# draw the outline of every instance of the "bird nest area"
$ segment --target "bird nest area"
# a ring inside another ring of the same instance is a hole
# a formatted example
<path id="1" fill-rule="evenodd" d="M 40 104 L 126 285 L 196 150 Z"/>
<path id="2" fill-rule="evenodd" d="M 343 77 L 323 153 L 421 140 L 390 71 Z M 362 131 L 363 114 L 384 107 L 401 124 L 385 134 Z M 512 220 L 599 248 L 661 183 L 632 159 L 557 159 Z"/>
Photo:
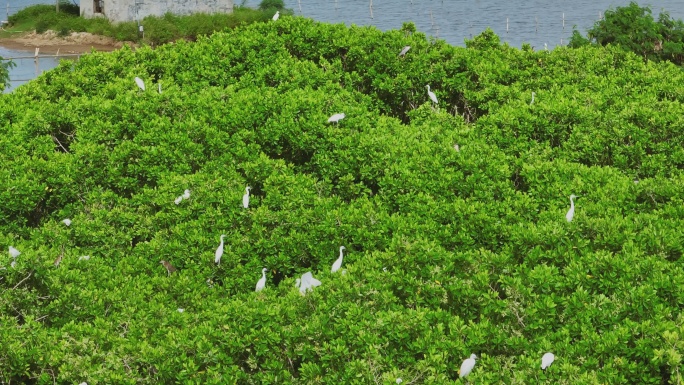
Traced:
<path id="1" fill-rule="evenodd" d="M 286 15 L 187 42 L 91 54 L 59 66 L 0 98 L 0 243 L 6 250 L 0 266 L 0 383 L 224 383 L 460 384 L 464 383 L 619 384 L 676 382 L 680 371 L 684 271 L 681 267 L 684 170 L 684 72 L 672 65 L 650 63 L 617 47 L 537 51 L 508 47 L 488 30 L 458 48 L 407 29 L 383 32 L 374 28 L 326 24 Z"/>

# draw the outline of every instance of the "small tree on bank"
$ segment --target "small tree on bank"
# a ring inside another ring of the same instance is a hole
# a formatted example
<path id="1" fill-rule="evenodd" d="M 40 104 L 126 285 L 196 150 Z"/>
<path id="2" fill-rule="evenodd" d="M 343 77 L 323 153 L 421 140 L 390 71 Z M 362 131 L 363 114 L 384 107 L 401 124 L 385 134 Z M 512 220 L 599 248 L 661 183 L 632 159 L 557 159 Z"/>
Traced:
<path id="1" fill-rule="evenodd" d="M 595 23 L 593 27 L 588 30 L 586 38 L 574 28 L 569 46 L 574 48 L 590 44 L 604 46 L 609 44 L 618 45 L 641 56 L 646 60 L 660 61 L 665 60 L 671 61 L 678 65 L 684 64 L 684 21 L 672 19 L 668 12 L 661 12 L 657 21 L 653 18 L 651 9 L 647 7 L 640 7 L 636 2 L 631 2 L 629 6 L 612 9 L 605 12 L 605 17 Z"/>

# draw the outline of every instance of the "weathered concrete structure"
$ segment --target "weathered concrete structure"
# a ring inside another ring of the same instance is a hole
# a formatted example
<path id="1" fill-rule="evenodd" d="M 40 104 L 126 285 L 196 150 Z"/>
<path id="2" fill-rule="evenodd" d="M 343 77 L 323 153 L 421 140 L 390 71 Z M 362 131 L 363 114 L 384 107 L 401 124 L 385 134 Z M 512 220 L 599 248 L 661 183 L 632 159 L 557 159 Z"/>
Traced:
<path id="1" fill-rule="evenodd" d="M 147 16 L 161 16 L 168 12 L 181 15 L 195 13 L 232 13 L 233 9 L 233 0 L 80 0 L 80 12 L 83 17 L 105 17 L 113 22 L 132 21 L 141 20 Z"/>

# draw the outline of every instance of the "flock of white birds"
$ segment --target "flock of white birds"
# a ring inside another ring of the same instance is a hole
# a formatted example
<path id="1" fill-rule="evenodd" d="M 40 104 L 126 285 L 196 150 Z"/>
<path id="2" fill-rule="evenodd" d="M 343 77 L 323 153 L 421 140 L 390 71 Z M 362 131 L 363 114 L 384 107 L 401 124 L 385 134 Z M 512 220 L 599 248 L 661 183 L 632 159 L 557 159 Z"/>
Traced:
<path id="1" fill-rule="evenodd" d="M 301 277 L 296 280 L 295 286 L 300 292 L 303 295 L 321 285 L 321 281 L 314 278 L 311 272 L 306 272 Z M 465 377 L 470 374 L 476 364 L 477 356 L 473 353 L 470 357 L 464 360 L 460 368 L 459 373 L 460 378 Z M 341 268 L 343 261 L 345 247 L 340 245 L 338 258 L 332 265 L 331 272 L 336 273 Z M 214 262 L 219 266 L 224 250 L 224 241 L 225 233 L 220 236 L 220 243 L 215 252 L 215 257 Z M 552 364 L 555 359 L 554 354 L 549 352 L 543 355 L 541 365 L 541 369 L 545 370 Z M 262 291 L 266 286 L 266 274 L 267 268 L 262 268 L 262 276 L 257 282 L 255 289 L 256 293 Z M 567 222 L 571 222 L 574 217 L 575 210 L 574 199 L 578 197 L 573 194 L 570 197 L 570 208 L 566 215 Z M 9 246 L 9 253 L 12 258 L 11 267 L 15 268 L 17 257 L 22 253 L 12 246 Z M 250 193 L 251 187 L 247 185 L 243 197 L 243 206 L 245 209 L 249 208 Z M 335 113 L 328 120 L 329 123 L 336 123 L 345 118 L 345 113 Z M 189 199 L 191 191 L 186 189 L 183 194 L 177 197 L 174 201 L 176 205 L 180 204 L 184 199 Z M 433 103 L 438 104 L 438 100 L 435 93 L 430 90 L 430 86 L 426 85 L 428 97 Z M 145 83 L 141 78 L 135 77 L 135 82 L 142 91 L 145 91 Z M 403 58 L 412 47 L 406 45 L 398 55 Z M 68 227 L 71 223 L 71 219 L 64 219 L 62 222 Z M 280 17 L 277 11 L 272 20 L 275 21 Z M 78 260 L 87 260 L 90 256 L 83 256 Z M 395 383 L 400 384 L 403 379 L 398 378 Z M 161 86 L 159 83 L 157 92 L 161 93 Z M 533 91 L 531 104 L 534 103 L 534 93 Z M 178 311 L 183 313 L 184 309 L 179 308 Z M 458 145 L 455 145 L 455 149 L 459 151 Z M 85 382 L 79 385 L 88 385 Z"/>

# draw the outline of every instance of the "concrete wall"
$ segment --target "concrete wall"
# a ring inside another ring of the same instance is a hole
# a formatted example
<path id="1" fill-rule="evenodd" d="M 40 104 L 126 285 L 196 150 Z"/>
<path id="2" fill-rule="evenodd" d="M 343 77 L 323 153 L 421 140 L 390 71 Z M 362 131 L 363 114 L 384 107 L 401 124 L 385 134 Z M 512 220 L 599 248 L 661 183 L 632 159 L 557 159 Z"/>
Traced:
<path id="1" fill-rule="evenodd" d="M 114 22 L 142 20 L 145 16 L 161 16 L 168 12 L 181 15 L 195 13 L 232 13 L 233 9 L 233 0 L 80 0 L 80 12 L 83 17 L 94 17 L 103 16 Z M 101 8 L 101 13 L 96 12 L 98 3 Z"/>

